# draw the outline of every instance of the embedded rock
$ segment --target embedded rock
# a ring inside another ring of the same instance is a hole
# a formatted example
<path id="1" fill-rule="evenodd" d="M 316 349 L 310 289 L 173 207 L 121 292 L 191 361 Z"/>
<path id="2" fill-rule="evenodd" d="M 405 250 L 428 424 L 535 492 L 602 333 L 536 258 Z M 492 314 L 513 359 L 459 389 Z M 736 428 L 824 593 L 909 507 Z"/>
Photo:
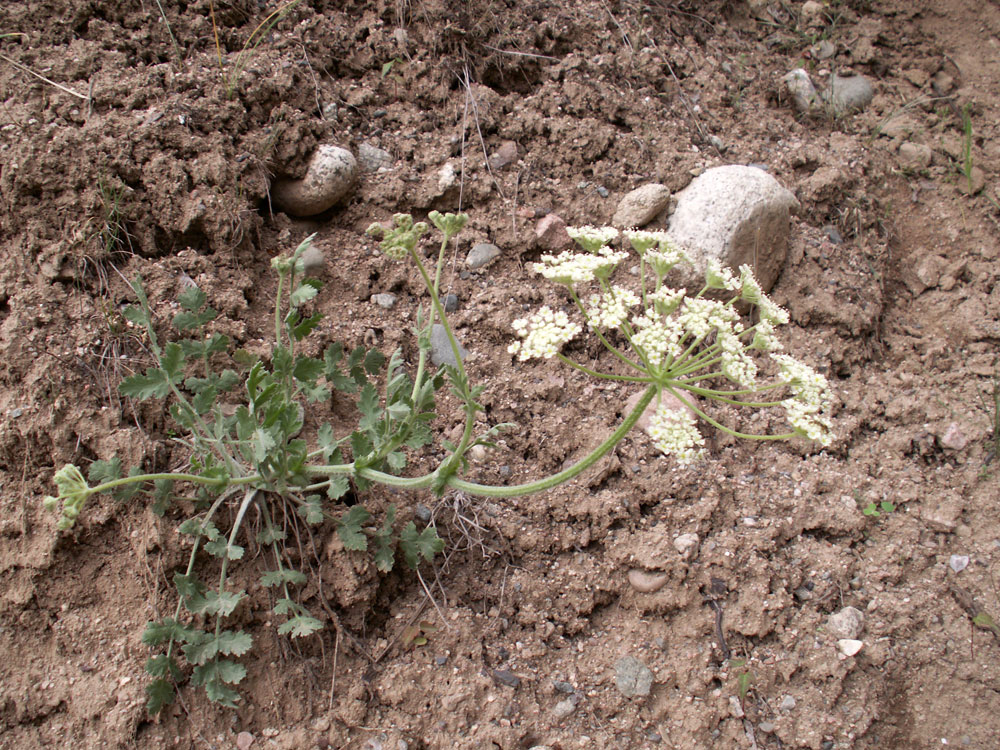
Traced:
<path id="1" fill-rule="evenodd" d="M 681 283 L 671 281 L 672 285 L 698 289 L 704 283 L 704 272 L 708 261 L 713 259 L 735 271 L 743 264 L 749 264 L 764 291 L 770 290 L 781 271 L 787 257 L 790 214 L 798 209 L 799 204 L 793 194 L 779 184 L 775 178 L 762 170 L 740 165 L 728 165 L 707 170 L 677 195 L 677 206 L 671 218 L 668 233 L 691 257 L 695 269 L 678 266 L 686 276 Z"/>
<path id="2" fill-rule="evenodd" d="M 615 665 L 615 679 L 618 690 L 627 698 L 649 696 L 653 681 L 653 675 L 650 669 L 640 660 L 631 656 L 626 656 L 617 661 Z"/>
<path id="3" fill-rule="evenodd" d="M 851 606 L 847 606 L 829 616 L 827 623 L 827 629 L 830 634 L 839 639 L 857 639 L 863 630 L 864 622 L 864 614 L 859 610 Z"/>
<path id="4" fill-rule="evenodd" d="M 640 187 L 626 194 L 619 203 L 612 221 L 613 226 L 624 228 L 639 228 L 649 223 L 658 215 L 666 209 L 670 198 L 670 190 L 662 184 L 651 183 Z"/>
<path id="5" fill-rule="evenodd" d="M 436 366 L 447 365 L 454 367 L 458 367 L 458 362 L 452 349 L 445 327 L 441 324 L 434 324 L 431 333 L 431 360 Z M 459 356 L 464 360 L 467 355 L 467 351 L 459 342 L 458 346 Z"/>
<path id="6" fill-rule="evenodd" d="M 840 77 L 834 74 L 827 89 L 823 92 L 822 97 L 828 105 L 835 116 L 839 116 L 864 109 L 871 103 L 874 93 L 871 83 L 863 76 Z"/>
<path id="7" fill-rule="evenodd" d="M 348 195 L 356 180 L 358 167 L 354 156 L 346 149 L 329 145 L 319 147 L 309 162 L 305 176 L 300 179 L 280 179 L 275 181 L 271 188 L 271 196 L 276 205 L 287 213 L 299 217 L 311 216 L 322 213 L 335 205 Z"/>
<path id="8" fill-rule="evenodd" d="M 358 159 L 364 172 L 377 172 L 383 169 L 388 169 L 392 166 L 393 160 L 392 154 L 387 151 L 366 142 L 362 142 L 358 147 Z"/>
<path id="9" fill-rule="evenodd" d="M 545 216 L 536 224 L 535 233 L 538 245 L 544 250 L 552 252 L 558 252 L 567 248 L 573 242 L 566 231 L 566 224 L 557 214 L 551 213 Z"/>
<path id="10" fill-rule="evenodd" d="M 800 68 L 791 71 L 782 78 L 785 91 L 792 101 L 797 111 L 802 114 L 809 112 L 818 100 L 818 95 L 809 75 L 804 69 Z"/>
<path id="11" fill-rule="evenodd" d="M 500 248 L 493 244 L 484 242 L 474 245 L 467 256 L 466 263 L 469 268 L 473 269 L 477 269 L 485 267 L 501 254 Z"/>
<path id="12" fill-rule="evenodd" d="M 628 579 L 630 584 L 635 591 L 639 593 L 654 593 L 663 587 L 670 578 L 666 573 L 656 573 L 638 569 L 631 569 L 628 574 Z"/>

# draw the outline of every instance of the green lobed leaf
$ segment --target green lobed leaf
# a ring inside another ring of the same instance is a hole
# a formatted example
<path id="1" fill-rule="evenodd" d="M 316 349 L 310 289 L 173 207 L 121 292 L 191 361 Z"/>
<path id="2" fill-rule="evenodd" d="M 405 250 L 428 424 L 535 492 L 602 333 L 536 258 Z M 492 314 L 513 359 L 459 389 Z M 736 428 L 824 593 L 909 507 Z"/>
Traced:
<path id="1" fill-rule="evenodd" d="M 322 284 L 318 279 L 309 278 L 304 280 L 290 295 L 290 306 L 297 307 L 315 298 Z"/>
<path id="2" fill-rule="evenodd" d="M 272 526 L 267 526 L 260 531 L 256 537 L 256 541 L 260 544 L 271 544 L 275 542 L 281 541 L 286 538 L 286 532 L 282 529 Z"/>
<path id="3" fill-rule="evenodd" d="M 172 320 L 174 327 L 181 331 L 193 330 L 201 327 L 216 318 L 218 312 L 209 306 L 205 309 L 197 312 L 186 311 L 182 311 L 176 314 Z"/>
<path id="4" fill-rule="evenodd" d="M 148 658 L 145 667 L 145 671 L 153 677 L 169 677 L 178 681 L 181 677 L 181 671 L 174 659 L 163 654 Z"/>
<path id="5" fill-rule="evenodd" d="M 170 383 L 178 383 L 182 380 L 185 357 L 182 347 L 177 342 L 169 342 L 164 348 L 163 355 L 160 363 L 162 370 L 169 380 Z"/>
<path id="6" fill-rule="evenodd" d="M 298 604 L 292 600 L 287 598 L 282 598 L 277 601 L 272 611 L 276 614 L 283 615 L 300 612 L 304 609 Z"/>
<path id="7" fill-rule="evenodd" d="M 300 341 L 310 334 L 323 319 L 322 313 L 315 313 L 312 315 L 303 319 L 290 328 L 292 335 L 296 341 Z"/>
<path id="8" fill-rule="evenodd" d="M 138 374 L 125 378 L 119 386 L 119 390 L 123 396 L 140 400 L 145 400 L 151 398 L 163 398 L 170 392 L 167 374 L 158 368 L 148 368 L 144 374 Z"/>
<path id="9" fill-rule="evenodd" d="M 184 599 L 202 595 L 205 590 L 205 586 L 202 582 L 192 575 L 186 575 L 178 573 L 174 575 L 173 581 L 180 597 Z"/>
<path id="10" fill-rule="evenodd" d="M 438 536 L 434 527 L 428 526 L 421 532 L 417 532 L 415 524 L 411 520 L 400 535 L 400 547 L 403 552 L 407 565 L 412 569 L 419 567 L 421 558 L 429 562 L 433 559 L 435 555 L 444 549 L 444 542 Z"/>
<path id="11" fill-rule="evenodd" d="M 354 551 L 363 551 L 367 549 L 367 539 L 362 528 L 364 523 L 370 519 L 371 515 L 362 505 L 355 505 L 341 517 L 338 526 L 338 533 L 346 549 Z"/>
<path id="12" fill-rule="evenodd" d="M 220 632 L 218 639 L 218 649 L 220 654 L 234 656 L 242 656 L 251 649 L 253 640 L 252 636 L 241 630 L 239 631 L 224 630 Z"/>
<path id="13" fill-rule="evenodd" d="M 327 497 L 334 501 L 338 500 L 346 494 L 350 489 L 350 483 L 348 477 L 343 475 L 338 475 L 331 478 L 327 491 Z"/>
<path id="14" fill-rule="evenodd" d="M 377 569 L 384 573 L 390 572 L 394 566 L 395 556 L 395 545 L 393 537 L 393 528 L 396 516 L 396 504 L 390 504 L 381 528 L 377 530 L 374 536 L 375 552 L 375 561 Z"/>
<path id="15" fill-rule="evenodd" d="M 173 480 L 167 479 L 159 479 L 154 481 L 154 488 L 152 510 L 157 516 L 164 516 L 173 499 Z"/>
<path id="16" fill-rule="evenodd" d="M 392 451 L 386 457 L 386 463 L 393 472 L 398 472 L 405 468 L 407 461 L 406 456 L 402 453 L 398 451 Z"/>
<path id="17" fill-rule="evenodd" d="M 147 711 L 152 715 L 156 715 L 165 707 L 173 702 L 175 698 L 175 692 L 172 684 L 165 679 L 159 678 L 151 682 L 145 689 L 147 697 Z"/>
<path id="18" fill-rule="evenodd" d="M 238 692 L 228 687 L 218 680 L 212 680 L 204 684 L 206 695 L 210 700 L 227 708 L 231 708 L 235 709 L 240 699 Z"/>
<path id="19" fill-rule="evenodd" d="M 373 349 L 366 354 L 364 361 L 364 369 L 371 375 L 377 375 L 386 361 L 385 357 L 380 351 Z"/>
<path id="20" fill-rule="evenodd" d="M 196 632 L 172 618 L 167 618 L 158 622 L 148 622 L 141 637 L 142 644 L 153 646 L 160 645 L 169 641 L 187 641 L 194 637 L 192 633 Z"/>
<path id="21" fill-rule="evenodd" d="M 318 496 L 311 496 L 306 498 L 304 503 L 298 507 L 297 512 L 308 524 L 313 525 L 321 524 L 325 519 L 321 502 Z"/>
<path id="22" fill-rule="evenodd" d="M 296 358 L 293 372 L 293 376 L 298 380 L 310 384 L 314 384 L 321 375 L 323 375 L 325 368 L 324 361 L 309 357 L 300 356 Z"/>
<path id="23" fill-rule="evenodd" d="M 362 388 L 358 404 L 362 417 L 359 423 L 359 428 L 364 431 L 372 431 L 382 417 L 382 411 L 379 405 L 378 396 L 376 389 L 371 383 L 366 383 Z"/>
<path id="24" fill-rule="evenodd" d="M 285 583 L 300 584 L 305 582 L 308 578 L 300 571 L 284 568 L 283 569 L 274 571 L 268 571 L 263 574 L 260 580 L 261 585 L 267 587 L 271 587 Z"/>
<path id="25" fill-rule="evenodd" d="M 293 637 L 305 637 L 322 629 L 322 623 L 314 617 L 303 615 L 299 615 L 289 620 L 281 625 L 278 630 L 279 634 Z"/>
<path id="26" fill-rule="evenodd" d="M 204 544 L 204 549 L 210 554 L 220 559 L 225 558 L 231 560 L 237 560 L 242 559 L 245 551 L 242 546 L 235 544 L 229 544 L 225 538 L 221 537 L 217 539 Z"/>
<path id="27" fill-rule="evenodd" d="M 203 307 L 207 302 L 207 296 L 198 286 L 190 285 L 177 297 L 177 301 L 183 310 L 191 312 L 197 311 Z"/>

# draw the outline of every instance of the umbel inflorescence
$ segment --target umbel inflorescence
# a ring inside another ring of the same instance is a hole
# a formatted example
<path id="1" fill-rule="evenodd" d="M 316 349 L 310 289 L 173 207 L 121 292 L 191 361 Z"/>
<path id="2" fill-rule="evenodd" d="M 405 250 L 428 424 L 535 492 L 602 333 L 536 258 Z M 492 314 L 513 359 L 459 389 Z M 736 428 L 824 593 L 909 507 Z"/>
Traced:
<path id="1" fill-rule="evenodd" d="M 627 230 L 623 234 L 639 257 L 638 289 L 611 283 L 611 279 L 630 253 L 611 246 L 620 234 L 615 228 L 584 226 L 566 230 L 584 252 L 568 250 L 557 255 L 544 255 L 531 269 L 566 289 L 582 323 L 563 311 L 546 306 L 512 324 L 518 339 L 508 349 L 520 360 L 557 357 L 570 366 L 597 377 L 646 384 L 656 389 L 657 409 L 646 429 L 658 449 L 686 465 L 702 455 L 704 442 L 697 418 L 735 436 L 756 439 L 784 439 L 800 435 L 826 446 L 834 439 L 830 417 L 832 400 L 827 379 L 807 365 L 784 353 L 775 329 L 789 322 L 789 314 L 764 293 L 748 265 L 741 266 L 737 275 L 714 260 L 708 263 L 703 287 L 694 294 L 667 286 L 667 278 L 674 266 L 691 261 L 663 232 Z M 702 410 L 692 395 L 716 402 L 752 408 L 782 407 L 792 431 L 773 435 L 749 435 L 724 426 Z M 618 364 L 614 371 L 600 372 L 579 363 L 560 351 L 586 330 L 594 333 Z M 745 322 L 736 306 L 741 302 L 751 306 L 751 322 Z M 779 391 L 780 399 L 750 400 L 752 395 Z M 687 408 L 678 409 L 675 400 L 662 398 L 668 392 Z M 767 381 L 761 372 L 776 373 Z"/>

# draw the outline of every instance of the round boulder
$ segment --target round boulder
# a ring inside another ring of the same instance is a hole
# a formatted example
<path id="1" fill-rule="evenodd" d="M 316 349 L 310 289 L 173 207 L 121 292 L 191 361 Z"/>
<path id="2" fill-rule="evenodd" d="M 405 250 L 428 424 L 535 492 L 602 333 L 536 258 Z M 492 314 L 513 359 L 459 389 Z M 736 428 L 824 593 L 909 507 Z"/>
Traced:
<path id="1" fill-rule="evenodd" d="M 356 180 L 358 168 L 357 162 L 351 152 L 343 148 L 330 145 L 324 145 L 319 147 L 308 163 L 306 174 L 300 179 L 280 179 L 275 181 L 271 189 L 272 199 L 280 209 L 293 216 L 304 217 L 319 214 L 334 206 L 348 195 Z"/>

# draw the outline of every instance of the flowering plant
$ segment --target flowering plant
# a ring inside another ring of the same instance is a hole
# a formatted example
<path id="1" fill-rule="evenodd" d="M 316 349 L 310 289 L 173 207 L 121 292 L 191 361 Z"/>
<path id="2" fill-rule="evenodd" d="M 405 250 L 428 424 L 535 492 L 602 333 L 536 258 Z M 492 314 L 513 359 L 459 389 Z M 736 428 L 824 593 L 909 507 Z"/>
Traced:
<path id="1" fill-rule="evenodd" d="M 560 350 L 585 330 L 564 311 L 545 306 L 528 317 L 512 321 L 518 338 L 508 349 L 521 360 L 556 357 L 573 368 L 599 378 L 647 384 L 647 404 L 655 396 L 658 408 L 648 421 L 647 431 L 658 449 L 687 465 L 703 455 L 704 438 L 698 427 L 698 417 L 722 431 L 741 438 L 779 440 L 800 435 L 826 446 L 834 439 L 830 417 L 832 400 L 826 378 L 805 364 L 782 352 L 775 330 L 789 321 L 788 313 L 766 295 L 746 264 L 737 275 L 714 260 L 707 264 L 704 286 L 693 296 L 664 283 L 674 266 L 691 260 L 662 232 L 627 230 L 623 234 L 639 257 L 639 290 L 611 284 L 611 277 L 629 254 L 610 245 L 619 235 L 615 228 L 583 226 L 566 230 L 584 252 L 565 251 L 557 255 L 543 255 L 533 270 L 563 287 L 587 327 L 613 356 L 618 365 L 615 371 L 599 371 L 575 361 Z M 791 431 L 767 435 L 747 434 L 725 426 L 703 411 L 692 396 L 727 404 L 753 408 L 783 407 Z M 769 382 L 761 382 L 761 368 L 755 355 L 767 355 L 777 376 Z M 740 301 L 754 307 L 756 322 L 746 325 L 736 307 Z M 780 399 L 761 401 L 749 400 L 750 395 L 783 390 Z M 584 299 L 580 290 L 585 284 L 597 288 Z M 725 302 L 715 298 L 719 293 L 730 296 Z"/>

